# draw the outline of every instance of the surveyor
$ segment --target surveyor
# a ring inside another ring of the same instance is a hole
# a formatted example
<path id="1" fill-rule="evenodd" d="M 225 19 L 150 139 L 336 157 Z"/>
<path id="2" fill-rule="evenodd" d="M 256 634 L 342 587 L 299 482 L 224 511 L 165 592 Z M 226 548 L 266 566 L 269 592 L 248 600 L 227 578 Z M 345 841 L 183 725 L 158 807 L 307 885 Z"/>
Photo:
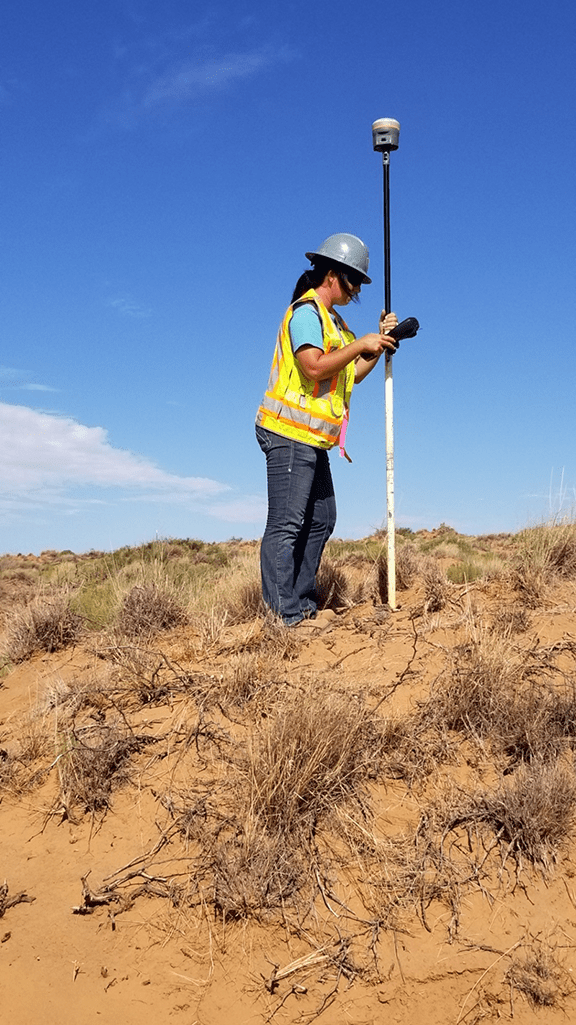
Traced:
<path id="1" fill-rule="evenodd" d="M 327 451 L 337 445 L 345 456 L 344 439 L 352 388 L 373 370 L 382 352 L 396 352 L 397 342 L 385 334 L 397 324 L 396 314 L 381 312 L 379 331 L 356 338 L 335 308 L 357 301 L 362 285 L 372 283 L 368 275 L 369 255 L 366 245 L 355 235 L 341 233 L 330 236 L 314 251 L 304 254 L 313 266 L 298 278 L 291 301 L 280 327 L 267 388 L 256 418 L 256 435 L 267 461 L 268 517 L 261 545 L 261 572 L 264 603 L 289 627 L 318 618 L 315 580 L 324 547 L 336 524 L 336 504 Z"/>

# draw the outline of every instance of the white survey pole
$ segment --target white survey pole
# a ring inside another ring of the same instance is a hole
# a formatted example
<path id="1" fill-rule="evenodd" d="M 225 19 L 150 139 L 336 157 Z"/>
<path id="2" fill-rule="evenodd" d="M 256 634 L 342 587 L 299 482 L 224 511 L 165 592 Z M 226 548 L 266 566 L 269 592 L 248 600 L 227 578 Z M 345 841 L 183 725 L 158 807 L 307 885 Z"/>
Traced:
<path id="1" fill-rule="evenodd" d="M 392 356 L 387 352 L 385 359 L 385 423 L 386 469 L 387 529 L 387 558 L 388 604 L 391 610 L 396 610 L 395 514 L 394 505 L 394 445 L 393 422 L 393 389 Z M 395 119 L 381 118 L 373 123 L 372 128 L 374 150 L 382 153 L 383 163 L 383 209 L 384 231 L 384 308 L 387 314 L 391 312 L 390 257 L 390 221 L 389 174 L 390 152 L 398 148 L 400 125 Z"/>
<path id="2" fill-rule="evenodd" d="M 395 518 L 394 495 L 394 434 L 393 411 L 393 387 L 392 358 L 387 352 L 385 359 L 385 435 L 386 457 L 386 490 L 387 512 L 387 586 L 388 602 L 390 609 L 396 610 L 396 570 L 395 547 Z"/>

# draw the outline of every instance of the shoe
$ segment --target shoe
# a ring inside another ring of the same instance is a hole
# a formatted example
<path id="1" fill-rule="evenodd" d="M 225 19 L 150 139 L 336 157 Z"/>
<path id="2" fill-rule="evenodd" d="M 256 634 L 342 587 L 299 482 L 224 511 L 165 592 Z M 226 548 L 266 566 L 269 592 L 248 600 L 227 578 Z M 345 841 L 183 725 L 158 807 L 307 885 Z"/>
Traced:
<path id="1" fill-rule="evenodd" d="M 290 627 L 304 633 L 313 632 L 316 630 L 321 629 L 325 624 L 321 622 L 319 623 L 317 619 L 305 618 Z"/>
<path id="2" fill-rule="evenodd" d="M 321 622 L 324 626 L 328 623 L 333 621 L 336 617 L 336 613 L 333 609 L 327 608 L 319 611 L 316 616 L 315 622 L 317 623 Z"/>

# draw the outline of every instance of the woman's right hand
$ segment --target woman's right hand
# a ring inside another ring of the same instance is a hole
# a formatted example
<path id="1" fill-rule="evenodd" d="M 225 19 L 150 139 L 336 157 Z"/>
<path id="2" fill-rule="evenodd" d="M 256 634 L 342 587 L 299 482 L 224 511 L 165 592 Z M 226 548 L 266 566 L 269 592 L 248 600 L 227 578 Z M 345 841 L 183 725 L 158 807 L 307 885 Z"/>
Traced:
<path id="1" fill-rule="evenodd" d="M 362 347 L 362 358 L 373 359 L 381 355 L 385 350 L 391 353 L 395 353 L 397 349 L 397 343 L 393 338 L 382 333 L 369 333 L 358 340 Z"/>

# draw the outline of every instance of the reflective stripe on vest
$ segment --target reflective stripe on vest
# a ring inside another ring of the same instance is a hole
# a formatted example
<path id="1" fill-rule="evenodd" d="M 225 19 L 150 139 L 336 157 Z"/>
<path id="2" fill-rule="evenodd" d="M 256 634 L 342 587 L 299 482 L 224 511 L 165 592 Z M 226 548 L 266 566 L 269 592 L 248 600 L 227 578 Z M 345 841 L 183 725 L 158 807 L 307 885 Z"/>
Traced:
<path id="1" fill-rule="evenodd" d="M 316 293 L 312 288 L 288 309 L 279 331 L 267 389 L 257 414 L 256 423 L 265 429 L 317 447 L 330 448 L 337 444 L 345 411 L 348 407 L 354 380 L 354 360 L 331 379 L 318 382 L 310 381 L 300 370 L 292 349 L 289 327 L 295 308 L 305 302 L 312 302 L 321 320 L 324 353 L 339 349 L 356 338 L 340 317 L 340 331 Z"/>

